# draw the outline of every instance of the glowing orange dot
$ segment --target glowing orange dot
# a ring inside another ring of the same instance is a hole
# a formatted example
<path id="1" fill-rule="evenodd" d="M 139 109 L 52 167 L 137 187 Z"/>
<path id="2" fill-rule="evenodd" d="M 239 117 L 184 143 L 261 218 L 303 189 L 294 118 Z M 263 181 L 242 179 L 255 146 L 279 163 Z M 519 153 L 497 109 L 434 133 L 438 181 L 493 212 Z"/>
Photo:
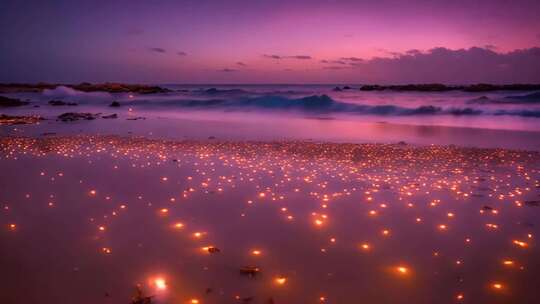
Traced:
<path id="1" fill-rule="evenodd" d="M 368 250 L 370 249 L 370 245 L 367 243 L 363 243 L 362 242 L 361 247 L 363 250 Z"/>
<path id="2" fill-rule="evenodd" d="M 157 278 L 154 280 L 154 284 L 157 289 L 161 290 L 165 290 L 167 288 L 167 284 L 165 280 L 166 279 L 161 278 Z"/>
<path id="3" fill-rule="evenodd" d="M 252 250 L 252 252 L 251 253 L 256 256 L 261 255 L 262 252 L 259 250 Z"/>
<path id="4" fill-rule="evenodd" d="M 504 260 L 503 263 L 505 265 L 510 266 L 514 265 L 514 261 L 510 260 Z"/>
<path id="5" fill-rule="evenodd" d="M 503 289 L 504 286 L 500 283 L 493 283 L 492 286 L 493 288 L 498 290 Z"/>
<path id="6" fill-rule="evenodd" d="M 89 193 L 91 195 L 96 195 L 97 191 L 96 193 L 96 190 L 90 190 Z"/>
<path id="7" fill-rule="evenodd" d="M 408 268 L 407 268 L 403 266 L 399 266 L 397 267 L 396 268 L 397 272 L 400 274 L 407 274 L 409 272 Z"/>
<path id="8" fill-rule="evenodd" d="M 190 302 L 192 304 L 197 304 L 201 302 L 197 299 L 191 299 Z"/>
<path id="9" fill-rule="evenodd" d="M 276 279 L 275 277 L 275 282 L 279 285 L 283 285 L 285 284 L 287 279 L 284 277 L 277 277 Z"/>

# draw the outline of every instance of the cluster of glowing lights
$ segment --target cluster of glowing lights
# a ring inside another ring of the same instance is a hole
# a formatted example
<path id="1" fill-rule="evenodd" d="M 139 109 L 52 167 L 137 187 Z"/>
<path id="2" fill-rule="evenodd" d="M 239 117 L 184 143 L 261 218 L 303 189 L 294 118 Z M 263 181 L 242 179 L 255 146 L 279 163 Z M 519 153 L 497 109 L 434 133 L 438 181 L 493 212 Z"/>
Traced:
<path id="1" fill-rule="evenodd" d="M 153 284 L 156 289 L 161 290 L 166 290 L 167 288 L 167 283 L 165 279 L 160 277 L 153 279 Z"/>
<path id="2" fill-rule="evenodd" d="M 446 161 L 441 173 L 429 168 L 415 175 L 404 166 L 400 167 L 389 160 L 375 157 L 364 162 L 352 164 L 346 161 L 331 162 L 323 158 L 316 158 L 325 164 L 320 166 L 317 162 L 306 162 L 300 157 L 290 160 L 277 152 L 269 151 L 267 156 L 251 159 L 238 155 L 230 156 L 221 152 L 217 146 L 198 146 L 190 149 L 190 156 L 196 155 L 200 162 L 187 178 L 156 176 L 154 182 L 179 180 L 188 183 L 179 191 L 164 198 L 168 208 L 160 208 L 161 202 L 138 198 L 153 211 L 152 216 L 163 221 L 170 233 L 177 236 L 185 234 L 194 243 L 205 242 L 217 235 L 210 227 L 198 227 L 211 233 L 190 230 L 183 222 L 168 221 L 177 212 L 181 202 L 186 201 L 194 195 L 226 192 L 245 183 L 252 183 L 256 186 L 242 200 L 242 210 L 234 214 L 249 218 L 257 205 L 264 205 L 275 210 L 281 222 L 287 220 L 287 226 L 302 223 L 321 236 L 323 243 L 316 247 L 317 252 L 329 253 L 336 249 L 341 250 L 343 244 L 358 251 L 373 252 L 358 256 L 369 259 L 377 252 L 388 250 L 388 244 L 400 239 L 407 231 L 400 228 L 401 223 L 385 222 L 389 214 L 399 208 L 406 208 L 406 223 L 418 229 L 427 229 L 431 232 L 450 230 L 445 233 L 434 233 L 437 237 L 457 241 L 458 246 L 474 247 L 469 236 L 474 235 L 476 244 L 482 239 L 471 230 L 463 234 L 458 225 L 463 213 L 450 203 L 470 201 L 476 197 L 483 197 L 483 203 L 493 205 L 483 207 L 478 215 L 476 208 L 473 215 L 493 222 L 479 221 L 475 228 L 493 235 L 505 232 L 510 223 L 499 221 L 507 214 L 506 205 L 498 205 L 500 201 L 510 201 L 511 208 L 527 206 L 527 200 L 514 200 L 519 196 L 534 192 L 535 187 L 511 187 L 510 175 L 506 177 L 492 172 L 488 173 L 455 168 L 454 160 Z M 352 241 L 352 247 L 334 226 L 339 227 L 339 220 L 333 211 L 342 199 L 349 196 L 362 207 L 356 215 L 372 225 L 371 235 L 362 235 Z M 105 236 L 117 226 L 108 223 L 112 219 L 128 211 L 125 199 L 120 206 L 112 194 L 107 195 L 103 189 L 99 190 L 84 188 L 81 192 L 84 197 L 93 196 L 92 200 L 103 198 L 108 204 L 114 202 L 114 209 L 102 217 L 92 218 L 92 230 L 97 226 L 100 233 L 95 236 L 101 242 L 93 253 L 112 254 L 109 241 Z M 268 252 L 273 256 L 280 257 L 257 240 L 251 244 L 262 245 L 265 255 L 260 248 L 240 248 L 244 258 L 257 262 L 265 261 Z M 514 235 L 517 239 L 503 239 L 508 247 L 533 248 L 535 244 L 532 234 Z M 526 260 L 509 255 L 508 258 L 497 260 L 497 267 L 505 268 L 508 273 L 523 268 Z M 400 260 L 413 268 L 401 265 L 385 267 L 390 275 L 406 276 L 420 272 L 411 261 Z M 314 203 L 307 212 L 285 204 L 302 195 L 312 198 Z M 142 159 L 141 151 L 134 147 L 112 152 L 114 156 L 129 155 L 137 160 Z M 446 259 L 446 263 L 464 269 L 470 264 L 461 254 Z M 239 169 L 234 175 L 225 174 L 216 176 L 217 167 L 214 163 L 219 155 L 220 165 Z M 433 253 L 434 259 L 442 260 L 450 255 L 441 248 L 429 248 L 427 254 Z M 486 180 L 493 182 L 492 188 L 483 187 L 483 194 L 476 190 L 481 174 L 487 175 Z M 163 277 L 153 279 L 151 285 L 159 291 L 169 288 Z M 215 246 L 198 244 L 191 248 L 209 253 L 220 252 Z M 483 284 L 488 285 L 494 290 L 512 289 L 502 283 L 486 280 Z M 425 199 L 419 195 L 435 193 L 451 193 L 443 199 Z M 55 196 L 43 201 L 50 207 L 63 205 Z M 289 279 L 283 276 L 273 277 L 273 284 L 285 285 Z M 386 189 L 397 192 L 395 200 L 382 197 Z M 159 155 L 163 163 L 170 158 L 163 148 Z M 352 183 L 337 189 L 332 181 Z M 152 163 L 146 159 L 137 168 L 148 168 Z M 54 174 L 38 170 L 39 175 L 47 179 Z M 265 175 L 277 179 L 272 183 L 263 183 Z M 455 299 L 459 301 L 464 300 L 464 293 L 454 293 Z M 200 301 L 188 297 L 183 300 L 196 304 Z M 75 148 L 64 151 L 65 155 L 75 154 Z M 426 208 L 431 212 L 437 212 L 437 217 L 425 214 Z M 17 224 L 8 224 L 8 229 L 15 231 Z M 374 165 L 384 166 L 385 170 L 368 170 L 378 168 Z M 320 296 L 319 301 L 323 302 L 327 300 L 326 296 Z M 35 198 L 28 193 L 23 196 L 28 199 Z M 173 183 L 163 183 L 160 187 L 166 187 Z M 103 153 L 107 148 L 103 147 L 97 150 Z M 119 251 L 113 244 L 116 257 Z M 373 241 L 360 243 L 362 239 Z M 11 212 L 6 205 L 3 210 Z M 538 181 L 531 181 L 538 187 Z M 366 211 L 370 219 L 366 221 Z"/>

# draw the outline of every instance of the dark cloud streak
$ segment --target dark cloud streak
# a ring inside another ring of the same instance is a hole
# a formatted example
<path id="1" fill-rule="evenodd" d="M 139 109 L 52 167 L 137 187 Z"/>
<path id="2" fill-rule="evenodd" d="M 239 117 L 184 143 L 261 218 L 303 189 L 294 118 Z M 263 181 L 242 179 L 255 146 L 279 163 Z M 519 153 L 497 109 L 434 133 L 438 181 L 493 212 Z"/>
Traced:
<path id="1" fill-rule="evenodd" d="M 162 48 L 156 47 L 152 47 L 148 49 L 152 52 L 161 53 L 166 53 L 166 50 Z"/>

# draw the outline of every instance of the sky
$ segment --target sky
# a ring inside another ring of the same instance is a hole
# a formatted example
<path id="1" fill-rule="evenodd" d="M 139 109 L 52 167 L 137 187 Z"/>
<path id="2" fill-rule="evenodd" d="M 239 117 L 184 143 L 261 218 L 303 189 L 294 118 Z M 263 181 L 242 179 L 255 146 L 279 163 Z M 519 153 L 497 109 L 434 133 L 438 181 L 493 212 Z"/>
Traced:
<path id="1" fill-rule="evenodd" d="M 495 83 L 540 82 L 540 0 L 444 1 L 350 1 L 294 0 L 282 1 L 237 0 L 217 1 L 198 0 L 188 1 L 113 1 L 1 0 L 0 5 L 0 82 L 75 82 L 200 83 L 373 83 L 390 84 L 430 82 L 459 83 L 491 82 Z"/>

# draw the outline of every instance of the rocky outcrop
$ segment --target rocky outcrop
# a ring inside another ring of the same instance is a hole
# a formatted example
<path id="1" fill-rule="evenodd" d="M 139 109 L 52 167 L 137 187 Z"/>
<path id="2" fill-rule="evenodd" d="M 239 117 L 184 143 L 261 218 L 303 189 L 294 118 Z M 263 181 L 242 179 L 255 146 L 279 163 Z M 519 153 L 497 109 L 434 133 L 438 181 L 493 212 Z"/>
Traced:
<path id="1" fill-rule="evenodd" d="M 47 89 L 54 89 L 60 86 L 68 87 L 79 91 L 88 92 L 98 92 L 121 93 L 153 94 L 170 92 L 171 90 L 157 86 L 134 84 L 110 83 L 93 84 L 84 82 L 79 84 L 59 84 L 37 83 L 38 84 L 10 83 L 0 84 L 0 93 L 10 93 L 33 92 L 41 92 Z"/>
<path id="2" fill-rule="evenodd" d="M 58 121 L 66 122 L 70 122 L 80 120 L 93 120 L 99 117 L 100 113 L 95 114 L 89 113 L 84 113 L 69 112 L 59 115 L 57 118 Z"/>
<path id="3" fill-rule="evenodd" d="M 76 106 L 79 104 L 72 102 L 65 102 L 61 100 L 50 100 L 48 103 L 49 105 L 54 106 Z"/>
<path id="4" fill-rule="evenodd" d="M 25 101 L 21 101 L 20 99 L 11 98 L 3 96 L 0 96 L 0 107 L 15 107 L 19 106 L 28 105 L 29 103 Z"/>

